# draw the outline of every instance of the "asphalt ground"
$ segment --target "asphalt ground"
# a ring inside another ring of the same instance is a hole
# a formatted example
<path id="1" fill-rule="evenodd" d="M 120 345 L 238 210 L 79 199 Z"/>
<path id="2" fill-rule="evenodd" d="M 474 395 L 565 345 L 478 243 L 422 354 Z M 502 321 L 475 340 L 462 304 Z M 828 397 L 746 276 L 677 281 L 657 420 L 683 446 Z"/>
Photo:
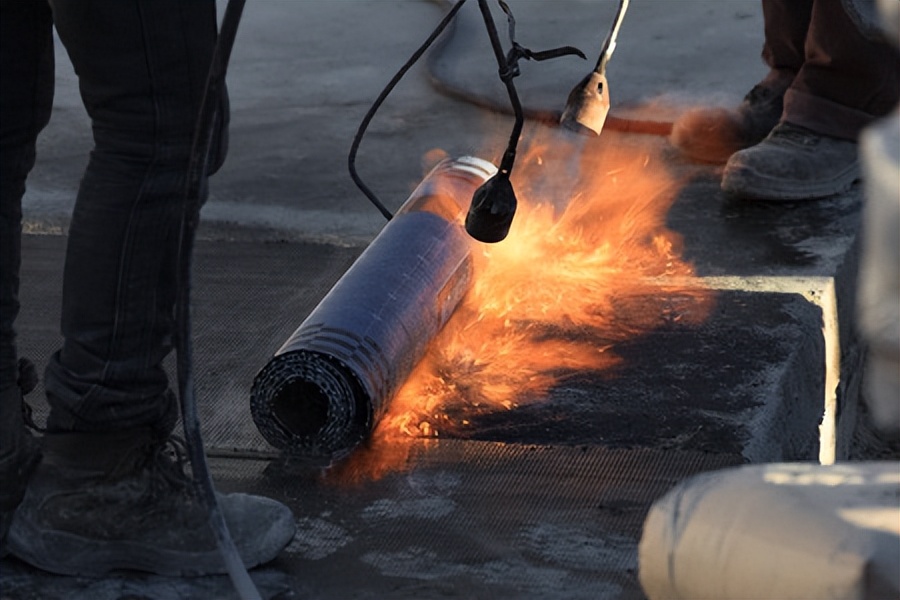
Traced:
<path id="1" fill-rule="evenodd" d="M 852 325 L 861 188 L 821 202 L 772 205 L 747 204 L 723 197 L 718 188 L 719 168 L 686 164 L 660 137 L 608 131 L 585 152 L 608 152 L 611 147 L 647 147 L 684 183 L 664 217 L 663 227 L 679 240 L 678 258 L 694 268 L 690 283 L 673 276 L 650 277 L 640 289 L 612 295 L 616 318 L 594 335 L 622 358 L 615 370 L 583 372 L 553 387 L 541 402 L 471 414 L 468 424 L 386 448 L 372 443 L 348 462 L 324 473 L 280 460 L 250 420 L 248 397 L 253 377 L 382 228 L 384 222 L 346 175 L 346 152 L 363 114 L 386 81 L 435 25 L 446 5 L 434 2 L 373 0 L 329 2 L 263 0 L 247 5 L 228 78 L 233 108 L 231 154 L 213 182 L 196 251 L 194 299 L 197 382 L 204 436 L 218 488 L 268 494 L 292 506 L 300 533 L 277 561 L 252 573 L 266 598 L 640 598 L 636 546 L 644 516 L 653 500 L 690 474 L 745 463 L 850 456 L 861 360 Z M 756 1 L 634 2 L 609 71 L 615 114 L 671 118 L 690 104 L 735 102 L 760 76 L 761 15 Z M 488 47 L 469 11 L 431 66 L 413 69 L 375 120 L 358 159 L 359 171 L 394 210 L 421 178 L 430 151 L 495 156 L 509 132 L 510 118 L 440 92 L 432 80 L 439 73 L 443 85 L 504 101 Z M 40 142 L 40 157 L 26 200 L 20 351 L 42 366 L 58 344 L 59 288 L 69 210 L 91 142 L 73 77 L 60 48 L 55 116 Z M 4 559 L 0 581 L 3 598 L 234 598 L 225 577 L 177 580 L 125 573 L 98 580 L 44 575 L 13 559 Z M 597 1 L 512 2 L 520 42 L 537 50 L 572 43 L 592 56 L 615 8 L 614 3 Z M 552 64 L 528 64 L 520 78 L 523 102 L 537 108 L 561 108 L 569 89 L 591 66 L 569 57 Z M 632 338 L 612 335 L 655 311 L 660 315 Z M 681 319 L 699 295 L 706 300 L 703 319 Z M 31 399 L 43 415 L 40 387 Z"/>

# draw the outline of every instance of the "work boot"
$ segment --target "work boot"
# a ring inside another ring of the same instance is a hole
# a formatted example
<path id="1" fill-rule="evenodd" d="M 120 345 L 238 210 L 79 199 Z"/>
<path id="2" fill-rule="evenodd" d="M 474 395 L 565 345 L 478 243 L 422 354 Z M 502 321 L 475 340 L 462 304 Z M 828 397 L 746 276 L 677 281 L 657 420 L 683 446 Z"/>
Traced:
<path id="1" fill-rule="evenodd" d="M 721 187 L 725 192 L 741 198 L 774 201 L 789 201 L 822 198 L 846 191 L 859 178 L 860 172 L 856 142 L 821 135 L 805 128 L 785 122 L 778 125 L 767 138 L 757 145 L 734 154 L 728 161 L 724 169 Z"/>
<path id="2" fill-rule="evenodd" d="M 701 108 L 688 111 L 674 123 L 670 139 L 672 144 L 692 160 L 717 164 L 725 163 L 731 155 L 738 151 L 752 146 L 763 140 L 780 120 L 783 108 L 783 98 L 792 78 L 771 76 L 753 87 L 736 109 L 714 108 Z"/>
<path id="3" fill-rule="evenodd" d="M 36 372 L 29 361 L 22 359 L 19 363 L 19 377 L 17 385 L 0 393 L 0 556 L 5 556 L 7 552 L 6 543 L 7 533 L 15 511 L 23 497 L 29 478 L 40 460 L 40 449 L 37 441 L 26 428 L 23 395 L 36 386 Z"/>
<path id="4" fill-rule="evenodd" d="M 227 573 L 204 507 L 195 494 L 192 482 L 185 472 L 182 444 L 173 438 L 161 443 L 147 430 L 97 434 L 45 434 L 44 458 L 34 475 L 9 531 L 9 552 L 36 567 L 57 574 L 99 577 L 115 569 L 137 570 L 168 576 L 195 576 Z M 296 527 L 289 508 L 271 499 L 243 494 L 217 494 L 219 504 L 241 558 L 248 568 L 270 561 L 291 541 Z"/>

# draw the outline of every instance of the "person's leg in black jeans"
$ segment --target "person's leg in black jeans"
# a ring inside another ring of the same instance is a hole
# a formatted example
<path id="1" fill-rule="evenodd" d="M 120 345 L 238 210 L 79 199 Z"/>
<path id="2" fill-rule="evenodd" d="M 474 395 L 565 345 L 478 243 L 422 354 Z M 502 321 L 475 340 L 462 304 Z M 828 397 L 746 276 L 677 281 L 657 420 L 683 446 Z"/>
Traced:
<path id="1" fill-rule="evenodd" d="M 186 171 L 195 121 L 216 35 L 215 4 L 208 1 L 105 2 L 53 1 L 55 25 L 79 77 L 81 95 L 91 120 L 95 145 L 79 189 L 70 228 L 63 285 L 62 348 L 52 358 L 44 378 L 51 409 L 48 424 L 50 431 L 103 431 L 151 427 L 166 435 L 176 420 L 177 410 L 162 363 L 173 343 L 175 284 L 175 260 Z"/>
<path id="2" fill-rule="evenodd" d="M 213 0 L 51 0 L 54 22 L 78 75 L 82 99 L 91 118 L 95 145 L 78 193 L 70 229 L 63 283 L 62 347 L 51 359 L 44 378 L 50 409 L 47 434 L 43 438 L 44 458 L 31 481 L 9 531 L 9 551 L 40 568 L 62 574 L 98 576 L 117 568 L 140 569 L 168 575 L 223 573 L 224 566 L 204 510 L 182 468 L 179 452 L 167 449 L 167 439 L 177 418 L 177 405 L 162 364 L 173 345 L 177 247 L 189 157 L 197 117 L 216 38 L 216 8 Z M 271 560 L 290 541 L 295 527 L 289 509 L 271 500 L 242 495 L 221 496 L 220 505 L 244 560 L 250 566 Z"/>
<path id="3" fill-rule="evenodd" d="M 765 141 L 731 156 L 723 173 L 722 188 L 733 195 L 751 199 L 792 201 L 825 197 L 847 190 L 859 177 L 857 138 L 863 128 L 892 109 L 900 96 L 900 64 L 896 50 L 884 41 L 866 36 L 838 0 L 814 0 L 808 29 L 803 48 L 803 63 L 785 94 L 783 112 L 779 123 Z M 796 39 L 786 34 L 770 33 L 767 26 L 767 35 L 779 40 L 784 54 L 793 56 L 796 51 Z"/>
<path id="4" fill-rule="evenodd" d="M 27 176 L 35 162 L 36 141 L 39 133 L 49 121 L 52 105 L 54 81 L 54 65 L 51 12 L 46 3 L 2 0 L 0 4 L 0 87 L 0 554 L 5 548 L 5 536 L 13 511 L 21 499 L 28 476 L 37 458 L 37 445 L 25 431 L 22 415 L 22 392 L 18 383 L 19 377 L 15 322 L 19 312 L 19 290 L 21 253 L 22 201 Z"/>

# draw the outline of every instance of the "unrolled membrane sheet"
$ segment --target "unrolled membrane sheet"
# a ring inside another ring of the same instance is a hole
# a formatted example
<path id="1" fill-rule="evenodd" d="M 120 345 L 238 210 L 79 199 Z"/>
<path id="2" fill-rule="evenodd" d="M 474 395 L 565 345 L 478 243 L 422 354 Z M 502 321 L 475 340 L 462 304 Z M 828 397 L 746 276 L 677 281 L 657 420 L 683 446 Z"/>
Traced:
<path id="1" fill-rule="evenodd" d="M 444 161 L 432 170 L 377 237 L 255 377 L 251 392 L 251 413 L 256 426 L 269 443 L 292 456 L 325 461 L 342 458 L 367 437 L 387 409 L 390 400 L 425 353 L 428 344 L 444 326 L 469 288 L 472 270 L 471 250 L 474 243 L 461 225 L 474 191 L 496 171 L 491 163 L 471 156 Z"/>

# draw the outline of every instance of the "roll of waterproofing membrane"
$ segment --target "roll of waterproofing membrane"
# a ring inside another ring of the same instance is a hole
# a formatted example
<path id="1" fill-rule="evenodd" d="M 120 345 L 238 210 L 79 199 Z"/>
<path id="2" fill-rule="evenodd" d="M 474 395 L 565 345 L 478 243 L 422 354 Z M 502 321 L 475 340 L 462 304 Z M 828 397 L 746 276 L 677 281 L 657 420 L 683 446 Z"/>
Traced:
<path id="1" fill-rule="evenodd" d="M 381 232 L 255 377 L 250 398 L 252 418 L 264 439 L 290 456 L 319 461 L 332 461 L 346 456 L 371 433 L 393 396 L 425 353 L 427 346 L 447 322 L 469 288 L 472 272 L 471 250 L 475 242 L 466 234 L 462 223 L 474 191 L 497 171 L 492 163 L 473 157 L 442 160 L 424 179 Z"/>

